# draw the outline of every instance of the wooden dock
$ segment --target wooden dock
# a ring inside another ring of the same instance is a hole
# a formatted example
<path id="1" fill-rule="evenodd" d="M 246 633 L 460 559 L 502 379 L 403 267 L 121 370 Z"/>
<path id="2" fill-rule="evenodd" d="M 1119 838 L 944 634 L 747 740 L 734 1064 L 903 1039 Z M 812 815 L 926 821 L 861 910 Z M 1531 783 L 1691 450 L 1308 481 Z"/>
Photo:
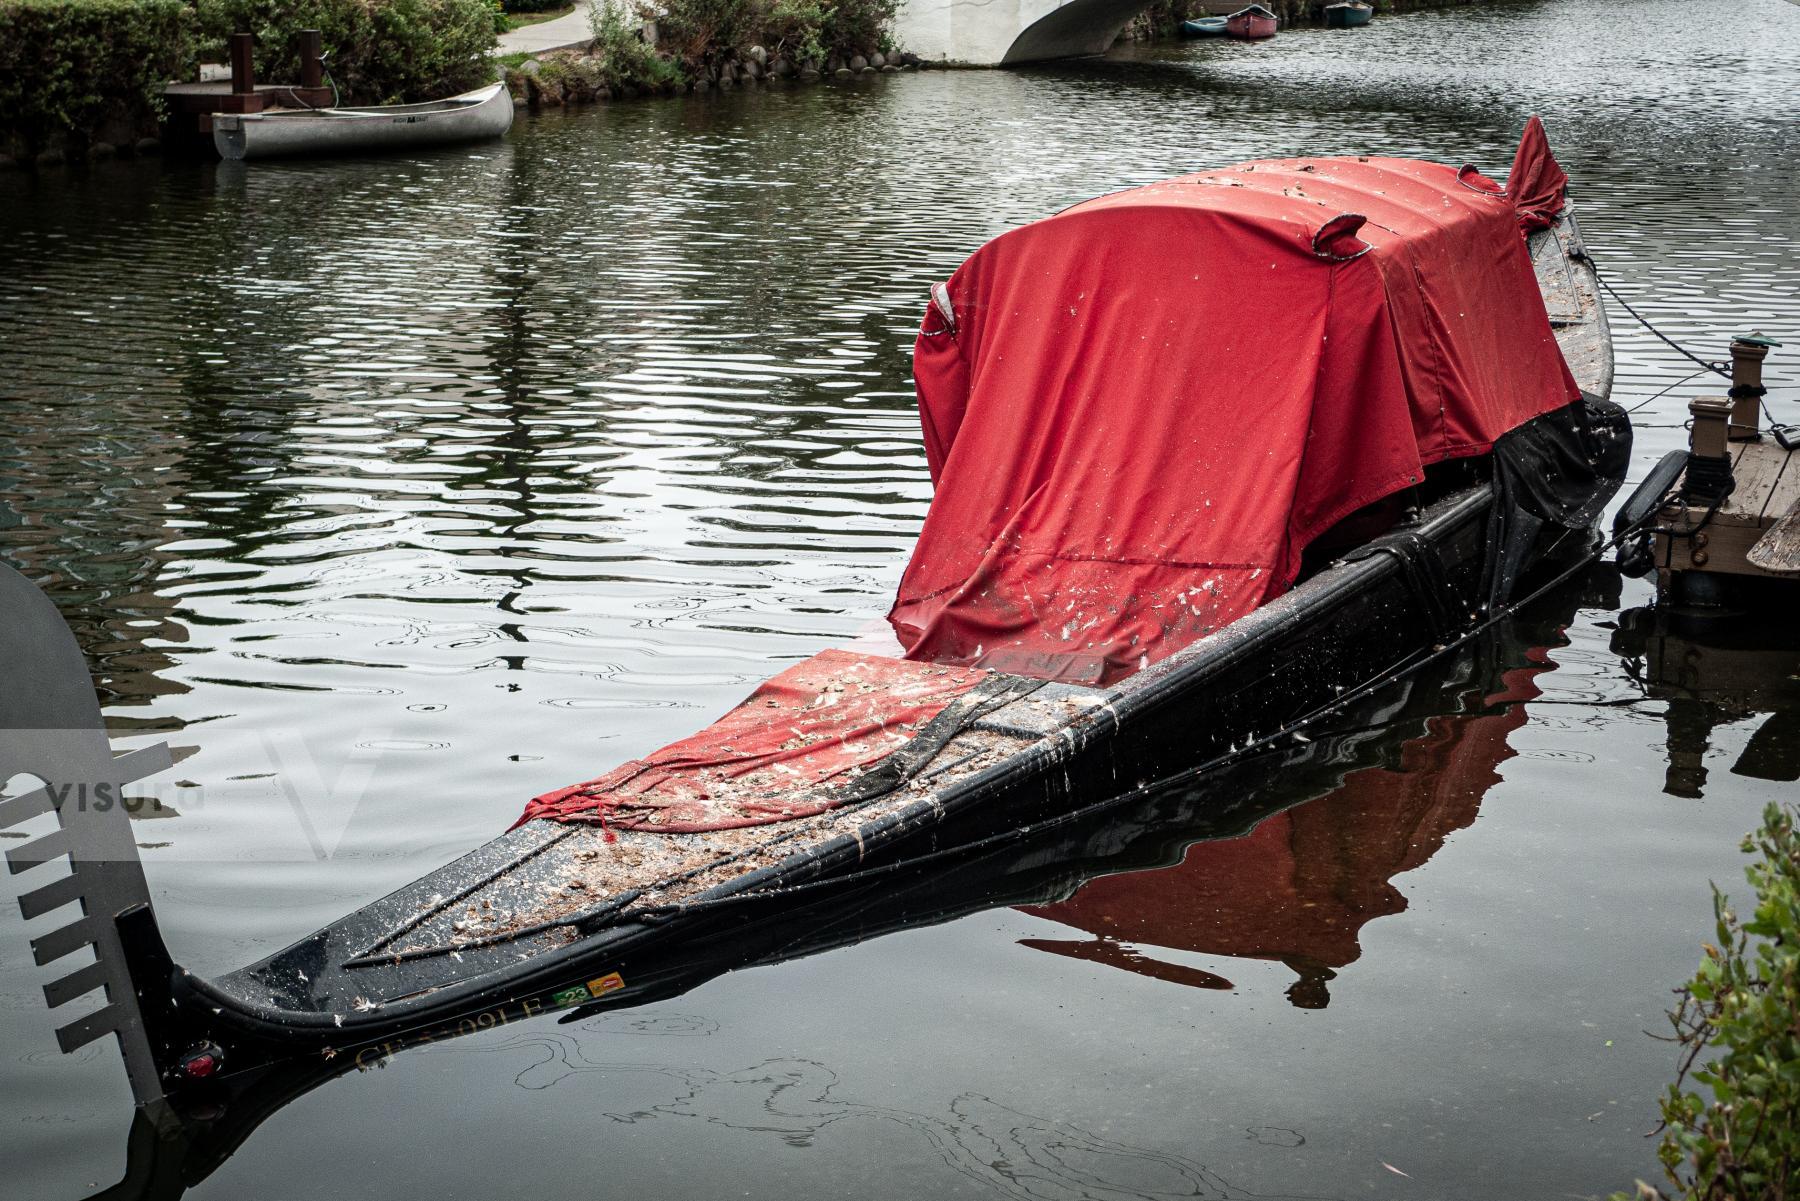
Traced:
<path id="1" fill-rule="evenodd" d="M 212 152 L 212 117 L 216 114 L 246 114 L 281 108 L 316 109 L 332 105 L 335 91 L 324 85 L 320 31 L 304 30 L 298 34 L 302 78 L 300 84 L 257 84 L 254 79 L 252 34 L 236 33 L 229 38 L 230 78 L 166 84 L 163 94 L 167 105 L 169 138 L 178 145 Z"/>
<path id="2" fill-rule="evenodd" d="M 1733 384 L 1730 395 L 1699 397 L 1690 402 L 1692 428 L 1688 462 L 1669 503 L 1660 510 L 1653 544 L 1659 577 L 1666 587 L 1674 576 L 1692 573 L 1800 581 L 1800 430 L 1792 427 L 1761 428 L 1765 392 L 1761 380 L 1761 365 L 1774 341 L 1748 334 L 1732 342 Z"/>

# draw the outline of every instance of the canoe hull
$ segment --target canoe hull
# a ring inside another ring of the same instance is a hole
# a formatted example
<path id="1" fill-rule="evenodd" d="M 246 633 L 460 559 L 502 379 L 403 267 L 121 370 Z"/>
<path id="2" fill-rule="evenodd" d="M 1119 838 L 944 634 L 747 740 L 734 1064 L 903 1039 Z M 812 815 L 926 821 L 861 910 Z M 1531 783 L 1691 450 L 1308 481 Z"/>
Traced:
<path id="1" fill-rule="evenodd" d="M 223 159 L 238 160 L 296 156 L 336 156 L 409 149 L 490 139 L 505 135 L 514 120 L 514 105 L 505 85 L 498 84 L 440 102 L 366 109 L 325 109 L 314 112 L 289 112 L 217 116 L 213 118 L 214 146 Z"/>
<path id="2" fill-rule="evenodd" d="M 1185 20 L 1181 23 L 1180 31 L 1182 38 L 1191 39 L 1221 37 L 1228 35 L 1226 18 L 1212 17 Z"/>
<path id="3" fill-rule="evenodd" d="M 1366 4 L 1331 4 L 1324 9 L 1326 27 L 1337 28 L 1351 28 L 1369 25 L 1373 15 L 1373 8 Z"/>
<path id="4" fill-rule="evenodd" d="M 1253 6 L 1228 15 L 1226 19 L 1226 29 L 1229 36 L 1242 40 L 1260 40 L 1274 37 L 1278 29 L 1278 20 L 1272 12 L 1259 6 Z"/>

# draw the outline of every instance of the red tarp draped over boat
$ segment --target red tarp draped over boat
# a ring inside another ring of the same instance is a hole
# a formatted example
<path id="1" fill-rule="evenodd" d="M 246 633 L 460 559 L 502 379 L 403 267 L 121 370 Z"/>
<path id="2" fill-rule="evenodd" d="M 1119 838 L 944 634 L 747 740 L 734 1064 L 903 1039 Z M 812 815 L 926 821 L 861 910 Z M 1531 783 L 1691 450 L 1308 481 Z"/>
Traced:
<path id="1" fill-rule="evenodd" d="M 673 833 L 734 828 L 816 814 L 840 802 L 857 773 L 905 744 L 919 727 L 985 678 L 974 666 L 1083 682 L 1111 682 L 1252 610 L 1291 585 L 1307 543 L 1351 512 L 1418 481 L 1426 464 L 1487 451 L 1500 433 L 1579 396 L 1553 339 L 1511 204 L 1492 182 L 1433 164 L 1391 159 L 1317 159 L 1248 164 L 1104 197 L 991 241 L 939 291 L 918 343 L 915 370 L 935 498 L 890 618 L 911 661 L 830 651 L 782 672 L 709 729 L 596 779 L 535 798 L 524 815 Z M 1546 185 L 1557 172 L 1538 131 L 1529 174 Z"/>
<path id="2" fill-rule="evenodd" d="M 1534 115 L 1528 120 L 1507 181 L 1507 193 L 1517 213 L 1520 226 L 1527 232 L 1550 227 L 1565 206 L 1568 177 L 1551 154 L 1541 120 Z"/>
<path id="3" fill-rule="evenodd" d="M 1292 585 L 1306 544 L 1353 511 L 1419 481 L 1427 464 L 1488 451 L 1498 435 L 1580 396 L 1554 340 L 1513 206 L 1492 181 L 1440 165 L 1397 159 L 1307 159 L 1250 163 L 1109 195 L 1000 236 L 975 253 L 935 295 L 916 345 L 915 372 L 925 444 L 936 493 L 889 618 L 909 657 L 1088 683 L 1109 683 L 1246 614 Z"/>
<path id="4" fill-rule="evenodd" d="M 905 745 L 920 726 L 988 677 L 986 671 L 927 665 L 830 649 L 771 678 L 735 709 L 701 732 L 590 781 L 533 798 L 518 824 L 542 817 L 672 833 L 721 830 L 788 820 L 823 812 L 837 803 L 830 788 Z"/>

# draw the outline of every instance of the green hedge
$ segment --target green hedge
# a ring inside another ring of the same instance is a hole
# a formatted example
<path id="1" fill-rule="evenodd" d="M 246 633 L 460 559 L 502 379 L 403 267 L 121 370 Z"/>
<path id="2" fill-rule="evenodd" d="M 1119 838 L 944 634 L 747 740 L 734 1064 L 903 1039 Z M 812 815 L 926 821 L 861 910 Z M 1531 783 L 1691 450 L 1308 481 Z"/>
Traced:
<path id="1" fill-rule="evenodd" d="M 206 49 L 222 51 L 229 33 L 248 30 L 257 36 L 256 69 L 260 82 L 292 82 L 300 76 L 296 34 L 303 29 L 320 29 L 327 56 L 327 68 L 345 103 L 391 103 L 436 99 L 475 87 L 495 77 L 490 57 L 495 45 L 493 0 L 197 0 Z"/>
<path id="2" fill-rule="evenodd" d="M 30 155 L 48 149 L 82 151 L 91 140 L 120 140 L 151 133 L 160 110 L 162 82 L 185 76 L 192 63 L 194 23 L 186 0 L 0 0 L 0 138 L 6 153 Z"/>

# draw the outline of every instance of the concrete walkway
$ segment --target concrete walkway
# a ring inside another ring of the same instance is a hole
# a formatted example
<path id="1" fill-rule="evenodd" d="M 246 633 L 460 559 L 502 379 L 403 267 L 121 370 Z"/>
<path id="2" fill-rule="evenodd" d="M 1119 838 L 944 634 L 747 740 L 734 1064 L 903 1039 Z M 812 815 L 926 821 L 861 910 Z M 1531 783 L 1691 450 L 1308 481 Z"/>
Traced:
<path id="1" fill-rule="evenodd" d="M 592 39 L 589 12 L 593 0 L 578 0 L 574 11 L 562 17 L 512 30 L 499 36 L 496 55 L 523 53 L 536 54 L 555 49 L 585 44 Z"/>

